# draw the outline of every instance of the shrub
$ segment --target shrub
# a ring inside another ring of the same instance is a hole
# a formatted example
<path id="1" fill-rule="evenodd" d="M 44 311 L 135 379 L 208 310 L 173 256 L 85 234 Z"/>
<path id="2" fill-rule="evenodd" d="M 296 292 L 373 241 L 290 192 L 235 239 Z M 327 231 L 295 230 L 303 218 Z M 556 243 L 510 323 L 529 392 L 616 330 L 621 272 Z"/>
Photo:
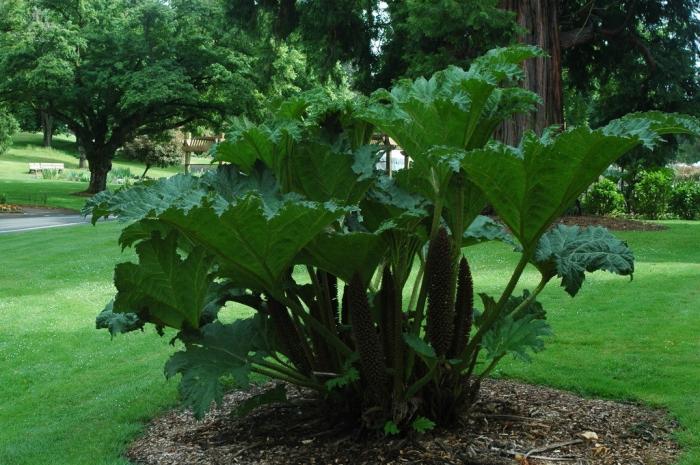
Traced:
<path id="1" fill-rule="evenodd" d="M 606 178 L 602 178 L 597 182 L 590 186 L 583 197 L 583 208 L 588 213 L 596 215 L 608 215 L 616 212 L 620 212 L 624 211 L 624 198 L 617 188 L 616 184 L 612 181 Z"/>
<path id="2" fill-rule="evenodd" d="M 6 152 L 12 143 L 12 137 L 19 129 L 17 122 L 12 115 L 7 112 L 0 106 L 0 155 Z"/>
<path id="3" fill-rule="evenodd" d="M 657 170 L 653 171 L 642 171 L 633 191 L 635 212 L 639 214 L 650 218 L 655 219 L 666 213 L 671 192 L 672 184 L 672 176 L 668 170 Z"/>
<path id="4" fill-rule="evenodd" d="M 297 98 L 282 105 L 277 116 L 261 126 L 241 121 L 216 151 L 216 159 L 226 164 L 199 177 L 180 175 L 114 193 L 99 193 L 86 204 L 95 221 L 111 213 L 130 223 L 121 234 L 120 245 L 134 248 L 139 261 L 119 264 L 115 270 L 116 297 L 99 315 L 96 324 L 114 334 L 143 328 L 146 324 L 174 328 L 184 345 L 166 364 L 167 377 L 181 375 L 181 397 L 199 418 L 231 385 L 246 389 L 255 373 L 314 390 L 331 411 L 373 429 L 395 432 L 429 421 L 445 425 L 476 401 L 482 379 L 508 354 L 526 360 L 542 347 L 550 330 L 537 296 L 556 277 L 572 297 L 581 288 L 585 273 L 601 269 L 626 276 L 633 274 L 633 255 L 627 246 L 603 228 L 550 227 L 607 166 L 636 144 L 654 145 L 665 132 L 700 133 L 696 119 L 652 113 L 629 115 L 600 129 L 574 128 L 540 139 L 532 132 L 518 149 L 488 140 L 502 121 L 537 104 L 537 96 L 511 84 L 523 75 L 519 62 L 538 53 L 531 47 L 520 46 L 488 52 L 467 71 L 452 67 L 426 80 L 400 81 L 391 92 L 379 90 L 368 101 Z M 494 296 L 477 292 L 467 259 L 469 247 L 494 238 L 515 244 L 519 259 L 506 286 Z M 374 131 L 390 135 L 414 160 L 413 166 L 390 177 L 374 169 L 382 147 L 370 143 Z M 541 279 L 535 289 L 514 293 L 528 263 L 540 271 Z M 219 309 L 229 300 L 251 308 L 234 321 L 218 317 Z M 284 385 L 256 397 L 254 404 L 284 400 Z M 478 214 L 488 202 L 508 229 Z M 405 306 L 403 295 L 413 295 Z"/>
<path id="5" fill-rule="evenodd" d="M 687 181 L 674 184 L 670 196 L 669 209 L 672 214 L 684 219 L 694 219 L 700 212 L 700 183 L 692 181 Z"/>
<path id="6" fill-rule="evenodd" d="M 59 179 L 62 175 L 61 170 L 55 169 L 42 169 L 41 172 L 42 179 L 50 180 Z"/>
<path id="7" fill-rule="evenodd" d="M 145 169 L 140 178 L 144 178 L 150 168 L 154 166 L 161 167 L 166 167 L 175 165 L 181 162 L 184 156 L 181 146 L 172 139 L 168 132 L 160 137 L 156 137 L 140 136 L 125 144 L 120 150 L 120 154 L 124 159 L 138 161 L 145 165 Z"/>
<path id="8" fill-rule="evenodd" d="M 65 180 L 75 182 L 89 182 L 90 178 L 90 174 L 89 171 L 75 170 L 64 171 L 63 177 Z"/>
<path id="9" fill-rule="evenodd" d="M 112 169 L 108 174 L 108 184 L 129 184 L 134 176 L 131 171 L 129 167 L 118 167 Z"/>

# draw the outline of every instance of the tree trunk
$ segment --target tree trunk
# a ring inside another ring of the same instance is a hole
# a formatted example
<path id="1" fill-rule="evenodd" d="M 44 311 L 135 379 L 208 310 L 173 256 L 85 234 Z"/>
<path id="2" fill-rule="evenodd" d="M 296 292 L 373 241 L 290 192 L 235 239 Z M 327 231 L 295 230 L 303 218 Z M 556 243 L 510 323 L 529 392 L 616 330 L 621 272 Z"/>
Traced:
<path id="1" fill-rule="evenodd" d="M 85 151 L 84 147 L 80 144 L 78 144 L 79 159 L 79 163 L 78 168 L 80 169 L 84 169 L 88 167 L 87 164 L 87 160 Z"/>
<path id="2" fill-rule="evenodd" d="M 518 39 L 522 43 L 536 45 L 545 51 L 548 56 L 529 60 L 524 64 L 524 76 L 523 87 L 536 93 L 542 98 L 543 102 L 533 114 L 521 114 L 506 122 L 499 130 L 498 139 L 512 145 L 517 145 L 525 131 L 532 130 L 539 134 L 550 125 L 563 125 L 563 108 L 560 41 L 558 17 L 558 0 L 503 0 L 500 7 L 517 13 L 517 22 L 527 32 Z"/>
<path id="3" fill-rule="evenodd" d="M 77 150 L 79 154 L 79 163 L 78 167 L 79 169 L 83 169 L 87 168 L 87 164 L 86 151 L 82 141 L 81 141 L 80 137 L 76 134 L 76 142 Z"/>
<path id="4" fill-rule="evenodd" d="M 91 194 L 95 194 L 105 190 L 107 186 L 107 176 L 112 167 L 112 157 L 113 153 L 109 153 L 106 149 L 102 148 L 100 149 L 88 151 L 87 156 L 91 176 L 89 186 L 86 192 Z"/>
<path id="5" fill-rule="evenodd" d="M 39 113 L 41 113 L 41 122 L 43 134 L 43 147 L 48 148 L 52 148 L 53 126 L 53 117 L 45 111 L 43 110 Z"/>

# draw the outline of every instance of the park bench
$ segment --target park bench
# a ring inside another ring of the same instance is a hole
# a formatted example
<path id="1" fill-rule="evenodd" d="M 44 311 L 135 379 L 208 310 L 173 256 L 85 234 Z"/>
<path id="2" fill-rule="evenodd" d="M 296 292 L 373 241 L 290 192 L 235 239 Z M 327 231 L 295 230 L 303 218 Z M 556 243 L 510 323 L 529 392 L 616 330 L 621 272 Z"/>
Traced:
<path id="1" fill-rule="evenodd" d="M 29 173 L 36 173 L 40 172 L 44 170 L 50 170 L 63 171 L 65 168 L 63 163 L 29 163 Z"/>

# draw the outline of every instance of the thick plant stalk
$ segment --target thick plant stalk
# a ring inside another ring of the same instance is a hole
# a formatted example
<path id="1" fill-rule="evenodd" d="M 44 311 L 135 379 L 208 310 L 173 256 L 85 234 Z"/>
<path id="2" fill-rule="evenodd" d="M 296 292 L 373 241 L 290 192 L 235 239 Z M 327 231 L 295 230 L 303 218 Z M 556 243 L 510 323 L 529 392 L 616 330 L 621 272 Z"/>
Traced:
<path id="1" fill-rule="evenodd" d="M 393 276 L 388 266 L 384 268 L 382 279 L 380 292 L 381 308 L 381 323 L 380 330 L 387 366 L 394 367 L 394 339 L 396 331 L 395 326 L 396 301 L 395 292 L 395 285 Z"/>
<path id="2" fill-rule="evenodd" d="M 317 370 L 326 372 L 331 370 L 331 358 L 326 340 L 316 331 L 311 331 L 310 337 L 314 349 L 315 355 L 314 365 Z M 320 302 L 315 300 L 309 304 L 309 308 L 311 316 L 322 322 L 325 326 L 326 324 L 323 313 L 323 308 Z"/>
<path id="3" fill-rule="evenodd" d="M 457 291 L 455 305 L 454 335 L 452 347 L 449 354 L 450 358 L 458 357 L 465 348 L 468 342 L 472 324 L 473 316 L 473 282 L 470 268 L 466 259 L 462 257 L 459 267 L 457 286 Z"/>
<path id="4" fill-rule="evenodd" d="M 302 345 L 301 337 L 286 307 L 276 300 L 270 299 L 268 302 L 268 310 L 273 323 L 276 337 L 281 346 L 281 350 L 301 373 L 308 375 L 312 372 L 312 367 L 310 362 L 307 358 Z"/>
<path id="5" fill-rule="evenodd" d="M 331 308 L 336 324 L 340 322 L 339 306 L 338 297 L 338 282 L 337 277 L 329 273 L 326 273 L 327 285 L 328 292 L 330 299 Z"/>
<path id="6" fill-rule="evenodd" d="M 352 331 L 360 358 L 363 377 L 367 385 L 371 400 L 377 404 L 383 404 L 387 379 L 385 357 L 381 342 L 373 321 L 366 292 L 359 275 L 355 274 L 346 289 L 347 304 Z"/>
<path id="7" fill-rule="evenodd" d="M 444 228 L 440 228 L 435 238 L 431 241 L 426 262 L 426 272 L 428 279 L 427 336 L 431 344 L 439 356 L 446 355 L 452 346 L 454 318 L 454 308 L 451 301 L 451 287 L 453 280 L 452 248 L 447 232 Z"/>
<path id="8" fill-rule="evenodd" d="M 394 395 L 398 396 L 403 389 L 403 381 L 404 357 L 402 335 L 403 331 L 403 313 L 401 307 L 401 302 L 395 279 L 387 265 L 383 274 L 381 294 L 382 306 L 382 318 L 381 327 L 382 339 L 387 360 L 387 365 L 393 369 L 393 383 Z"/>

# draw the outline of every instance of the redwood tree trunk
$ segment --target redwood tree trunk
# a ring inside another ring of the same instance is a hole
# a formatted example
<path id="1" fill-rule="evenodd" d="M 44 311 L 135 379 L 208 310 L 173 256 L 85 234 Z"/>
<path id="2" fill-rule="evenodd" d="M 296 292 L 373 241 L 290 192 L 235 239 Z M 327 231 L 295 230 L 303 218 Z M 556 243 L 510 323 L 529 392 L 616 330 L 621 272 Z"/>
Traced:
<path id="1" fill-rule="evenodd" d="M 87 152 L 87 158 L 89 162 L 90 175 L 90 181 L 89 186 L 86 192 L 91 194 L 95 194 L 105 190 L 107 186 L 107 176 L 112 167 L 112 156 L 113 154 L 104 149 L 99 149 L 95 150 L 91 150 Z"/>
<path id="2" fill-rule="evenodd" d="M 518 39 L 522 43 L 536 45 L 545 51 L 548 56 L 529 60 L 524 64 L 524 77 L 523 87 L 536 93 L 542 98 L 543 102 L 534 114 L 522 114 L 505 123 L 499 130 L 498 138 L 511 145 L 517 145 L 525 131 L 532 130 L 539 134 L 550 125 L 563 125 L 563 106 L 561 68 L 561 53 L 558 18 L 558 0 L 502 0 L 501 7 L 516 12 L 518 24 L 527 32 Z"/>
<path id="3" fill-rule="evenodd" d="M 49 148 L 52 146 L 53 126 L 53 117 L 46 112 L 42 110 L 41 112 L 41 122 L 43 134 L 43 147 Z"/>

